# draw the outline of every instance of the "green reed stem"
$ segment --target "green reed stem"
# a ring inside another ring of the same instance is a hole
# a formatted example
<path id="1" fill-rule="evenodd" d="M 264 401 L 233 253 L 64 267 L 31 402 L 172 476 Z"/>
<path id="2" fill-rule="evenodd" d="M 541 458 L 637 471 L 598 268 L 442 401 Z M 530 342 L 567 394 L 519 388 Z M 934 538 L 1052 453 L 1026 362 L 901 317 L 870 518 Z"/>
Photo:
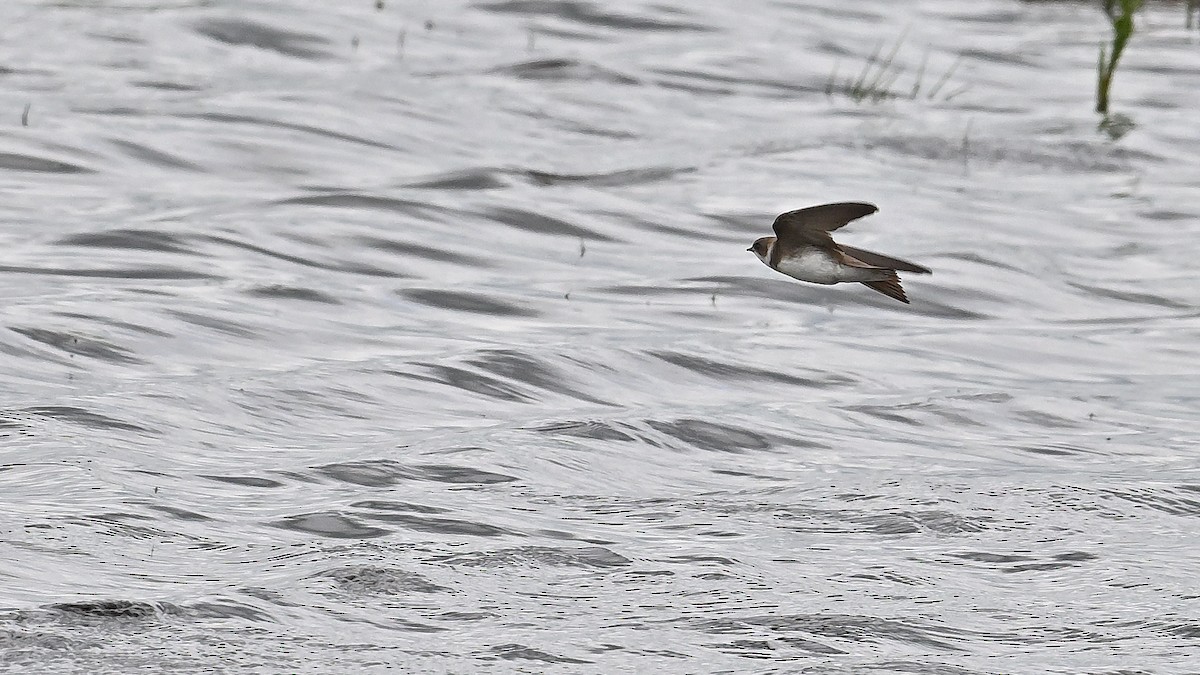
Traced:
<path id="1" fill-rule="evenodd" d="M 1111 50 L 1102 45 L 1098 65 L 1096 112 L 1107 115 L 1109 107 L 1109 93 L 1119 60 L 1134 31 L 1133 15 L 1141 6 L 1144 0 L 1104 0 L 1104 11 L 1108 16 L 1112 25 L 1113 35 Z"/>

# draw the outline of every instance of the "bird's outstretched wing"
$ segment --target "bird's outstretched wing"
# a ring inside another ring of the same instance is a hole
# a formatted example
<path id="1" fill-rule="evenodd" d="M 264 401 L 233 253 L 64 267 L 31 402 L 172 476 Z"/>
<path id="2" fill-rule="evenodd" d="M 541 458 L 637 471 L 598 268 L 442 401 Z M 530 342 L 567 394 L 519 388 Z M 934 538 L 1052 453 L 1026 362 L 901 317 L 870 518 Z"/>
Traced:
<path id="1" fill-rule="evenodd" d="M 881 254 L 840 244 L 835 244 L 837 248 L 847 255 L 857 260 L 873 266 L 901 271 L 924 274 L 932 274 L 931 270 L 923 266 L 913 263 Z"/>
<path id="2" fill-rule="evenodd" d="M 795 242 L 802 242 L 824 247 L 833 247 L 834 243 L 828 232 L 835 230 L 858 218 L 874 213 L 878 210 L 875 205 L 861 202 L 843 202 L 814 206 L 783 213 L 774 220 L 773 228 L 778 238 Z"/>

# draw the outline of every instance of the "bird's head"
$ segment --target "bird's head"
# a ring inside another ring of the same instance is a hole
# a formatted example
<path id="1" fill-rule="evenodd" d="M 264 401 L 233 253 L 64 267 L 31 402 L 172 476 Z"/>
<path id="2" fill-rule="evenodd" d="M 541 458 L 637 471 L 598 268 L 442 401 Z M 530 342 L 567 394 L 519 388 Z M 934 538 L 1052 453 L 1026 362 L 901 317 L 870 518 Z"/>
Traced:
<path id="1" fill-rule="evenodd" d="M 746 250 L 753 252 L 764 264 L 770 265 L 770 255 L 776 241 L 776 237 L 764 237 L 756 240 L 751 247 Z"/>

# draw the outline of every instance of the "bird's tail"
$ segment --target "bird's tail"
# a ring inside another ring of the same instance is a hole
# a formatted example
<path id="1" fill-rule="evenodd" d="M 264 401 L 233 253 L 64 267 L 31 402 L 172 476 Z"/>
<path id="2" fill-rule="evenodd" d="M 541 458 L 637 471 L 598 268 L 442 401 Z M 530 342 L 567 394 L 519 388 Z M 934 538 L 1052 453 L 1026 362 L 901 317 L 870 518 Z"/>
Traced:
<path id="1" fill-rule="evenodd" d="M 893 270 L 886 279 L 874 281 L 862 281 L 863 284 L 876 291 L 907 304 L 909 303 L 898 276 Z"/>

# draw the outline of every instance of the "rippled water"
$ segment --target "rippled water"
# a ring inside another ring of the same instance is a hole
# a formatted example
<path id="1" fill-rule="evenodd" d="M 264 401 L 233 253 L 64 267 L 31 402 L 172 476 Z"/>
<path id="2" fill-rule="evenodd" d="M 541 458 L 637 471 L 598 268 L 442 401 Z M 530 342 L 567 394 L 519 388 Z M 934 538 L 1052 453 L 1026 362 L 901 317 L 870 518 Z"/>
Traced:
<path id="1" fill-rule="evenodd" d="M 1092 105 L 1095 58 L 1108 30 L 1096 3 L 940 0 L 717 3 L 512 0 L 465 2 L 15 1 L 0 5 L 0 182 L 3 398 L 0 402 L 0 667 L 7 672 L 423 672 L 1200 673 L 1198 291 L 1200 32 L 1186 30 L 1181 4 L 1150 5 L 1114 83 L 1113 106 L 1135 126 L 1119 140 L 1099 130 Z M 909 306 L 857 286 L 806 286 L 769 271 L 743 249 L 783 210 L 834 200 L 872 200 L 882 211 L 839 232 L 839 240 L 929 265 L 934 276 L 906 276 Z M 873 53 L 897 47 L 893 71 L 878 80 L 900 97 L 857 102 L 844 91 Z"/>

